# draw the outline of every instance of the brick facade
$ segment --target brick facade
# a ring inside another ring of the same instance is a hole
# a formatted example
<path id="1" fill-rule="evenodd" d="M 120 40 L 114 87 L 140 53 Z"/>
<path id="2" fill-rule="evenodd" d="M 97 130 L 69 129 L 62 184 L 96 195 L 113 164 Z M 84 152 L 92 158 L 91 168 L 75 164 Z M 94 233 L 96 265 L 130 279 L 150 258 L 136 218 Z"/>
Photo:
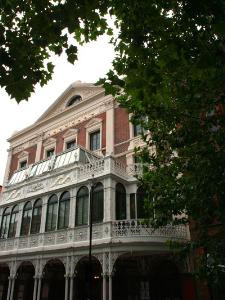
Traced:
<path id="1" fill-rule="evenodd" d="M 18 169 L 19 155 L 24 151 L 28 152 L 28 165 L 34 163 L 35 161 L 36 152 L 37 146 L 35 145 L 28 148 L 27 148 L 22 151 L 12 155 L 11 163 L 10 168 L 9 177 Z"/>
<path id="2" fill-rule="evenodd" d="M 130 136 L 129 127 L 129 117 L 127 111 L 123 108 L 118 107 L 118 108 L 115 109 L 115 132 L 114 130 L 115 138 L 115 145 L 122 142 L 129 140 Z"/>

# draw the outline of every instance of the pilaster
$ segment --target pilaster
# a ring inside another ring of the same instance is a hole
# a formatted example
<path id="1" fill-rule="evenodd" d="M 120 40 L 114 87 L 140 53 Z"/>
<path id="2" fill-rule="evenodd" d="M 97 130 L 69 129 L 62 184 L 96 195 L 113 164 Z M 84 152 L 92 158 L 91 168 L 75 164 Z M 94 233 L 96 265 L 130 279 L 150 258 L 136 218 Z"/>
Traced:
<path id="1" fill-rule="evenodd" d="M 9 178 L 10 167 L 12 158 L 12 148 L 10 148 L 7 150 L 8 154 L 6 166 L 4 177 L 3 182 L 3 187 L 4 189 L 5 184 L 6 186 Z"/>
<path id="2" fill-rule="evenodd" d="M 48 197 L 46 196 L 45 195 L 42 199 L 43 203 L 42 201 L 42 215 L 41 220 L 40 233 L 44 233 L 45 231 L 45 225 L 46 223 L 47 211 Z"/>

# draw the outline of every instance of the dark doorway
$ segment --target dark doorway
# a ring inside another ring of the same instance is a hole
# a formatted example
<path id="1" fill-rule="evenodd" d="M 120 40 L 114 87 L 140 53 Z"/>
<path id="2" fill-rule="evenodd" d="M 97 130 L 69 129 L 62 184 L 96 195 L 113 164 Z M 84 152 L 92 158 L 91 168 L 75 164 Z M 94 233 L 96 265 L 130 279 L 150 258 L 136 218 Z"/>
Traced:
<path id="1" fill-rule="evenodd" d="M 174 263 L 166 259 L 162 259 L 161 257 L 141 256 L 126 256 L 118 259 L 115 264 L 114 268 L 113 287 L 113 299 L 122 300 L 182 300 L 181 291 L 180 275 Z"/>
<path id="2" fill-rule="evenodd" d="M 30 300 L 34 297 L 33 296 L 34 278 L 35 270 L 33 265 L 29 262 L 24 262 L 19 268 L 17 272 L 17 277 L 15 282 L 14 295 L 13 299 L 16 300 Z"/>
<path id="3" fill-rule="evenodd" d="M 62 262 L 58 260 L 50 260 L 46 265 L 43 272 L 42 288 L 41 295 L 41 300 L 60 300 L 64 299 L 65 287 L 65 280 L 64 276 L 65 274 L 65 270 L 64 266 Z"/>
<path id="4" fill-rule="evenodd" d="M 75 274 L 76 274 L 75 279 L 75 283 L 74 300 L 86 300 L 88 296 L 89 286 L 89 269 L 90 271 L 88 257 L 87 259 L 86 257 L 79 261 L 79 262 L 76 267 Z M 100 263 L 96 258 L 92 257 L 92 298 L 90 299 L 98 300 L 102 300 L 102 279 L 101 275 L 102 271 L 102 268 Z"/>
<path id="5" fill-rule="evenodd" d="M 8 266 L 4 265 L 0 265 L 0 300 L 5 300 L 7 299 L 8 283 L 8 278 L 10 274 L 10 272 Z"/>

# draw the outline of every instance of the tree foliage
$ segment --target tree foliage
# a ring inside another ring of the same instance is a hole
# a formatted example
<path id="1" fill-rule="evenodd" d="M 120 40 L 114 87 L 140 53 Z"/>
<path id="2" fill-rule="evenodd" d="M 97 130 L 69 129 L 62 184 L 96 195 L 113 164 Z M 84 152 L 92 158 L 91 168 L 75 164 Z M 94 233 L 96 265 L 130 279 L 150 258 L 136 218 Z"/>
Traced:
<path id="1" fill-rule="evenodd" d="M 0 38 L 1 48 L 0 85 L 6 88 L 7 92 L 18 101 L 29 97 L 36 83 L 45 84 L 51 77 L 54 65 L 45 63 L 51 53 L 59 54 L 65 49 L 70 63 L 75 61 L 77 48 L 69 43 L 67 31 L 73 35 L 76 41 L 81 43 L 93 40 L 105 32 L 110 33 L 105 17 L 107 13 L 115 17 L 115 26 L 119 29 L 118 37 L 113 40 L 116 52 L 112 70 L 108 72 L 107 77 L 99 82 L 104 83 L 106 92 L 114 94 L 120 103 L 133 113 L 133 122 L 139 122 L 150 133 L 143 135 L 147 145 L 155 149 L 152 155 L 146 147 L 139 152 L 140 160 L 152 166 L 144 170 L 143 175 L 140 179 L 154 200 L 149 204 L 148 209 L 154 210 L 156 218 L 150 220 L 155 227 L 171 223 L 175 224 L 188 223 L 195 229 L 193 243 L 186 245 L 191 249 L 203 249 L 199 271 L 216 282 L 223 275 L 224 255 L 225 191 L 225 146 L 224 141 L 225 125 L 225 0 L 148 0 L 119 0 L 104 1 L 92 0 L 69 0 L 63 1 L 49 0 L 2 0 L 0 6 Z"/>
<path id="2" fill-rule="evenodd" d="M 119 19 L 118 23 L 120 33 L 116 46 L 118 54 L 114 62 L 114 70 L 108 74 L 108 78 L 103 81 L 109 92 L 113 92 L 124 107 L 134 114 L 134 122 L 141 122 L 144 129 L 148 130 L 150 134 L 143 135 L 148 147 L 139 152 L 140 160 L 151 165 L 150 169 L 145 169 L 140 179 L 148 192 L 154 200 L 148 205 L 148 209 L 155 212 L 155 218 L 150 219 L 154 227 L 170 224 L 190 223 L 192 230 L 192 243 L 185 245 L 187 250 L 197 253 L 201 252 L 198 264 L 200 275 L 204 276 L 214 283 L 224 285 L 224 270 L 225 260 L 223 255 L 225 246 L 225 147 L 224 143 L 225 127 L 225 1 L 156 1 L 127 1 L 122 5 L 114 8 L 113 12 Z M 156 150 L 149 154 L 149 147 Z M 123 87 L 123 94 L 119 93 Z"/>

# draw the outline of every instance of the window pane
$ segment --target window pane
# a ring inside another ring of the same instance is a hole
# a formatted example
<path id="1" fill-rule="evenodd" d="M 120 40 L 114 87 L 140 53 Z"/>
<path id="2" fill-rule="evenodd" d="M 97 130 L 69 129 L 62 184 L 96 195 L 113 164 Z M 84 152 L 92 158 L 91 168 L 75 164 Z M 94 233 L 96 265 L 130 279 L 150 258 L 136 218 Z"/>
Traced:
<path id="1" fill-rule="evenodd" d="M 66 143 L 66 149 L 70 149 L 75 147 L 76 142 L 77 141 L 73 140 Z"/>
<path id="2" fill-rule="evenodd" d="M 46 157 L 48 158 L 54 155 L 54 148 L 47 150 L 46 153 Z"/>
<path id="3" fill-rule="evenodd" d="M 136 215 L 135 210 L 136 212 L 135 203 L 135 193 L 131 193 L 133 194 L 130 194 L 130 215 L 131 219 L 136 219 Z"/>
<path id="4" fill-rule="evenodd" d="M 37 200 L 35 203 L 33 211 L 32 222 L 31 228 L 31 232 L 32 234 L 37 233 L 39 233 L 40 229 L 41 221 L 42 205 L 42 204 L 41 200 Z"/>
<path id="5" fill-rule="evenodd" d="M 147 218 L 147 214 L 148 216 L 145 206 L 145 200 L 147 197 L 147 195 L 142 187 L 139 187 L 137 191 L 137 218 L 144 219 L 142 218 Z"/>
<path id="6" fill-rule="evenodd" d="M 94 151 L 100 149 L 100 131 L 97 131 L 90 134 L 90 150 Z"/>
<path id="7" fill-rule="evenodd" d="M 137 136 L 142 134 L 143 130 L 140 124 L 135 124 L 133 125 L 134 127 L 134 136 Z"/>
<path id="8" fill-rule="evenodd" d="M 93 190 L 93 198 L 92 215 L 92 219 L 93 223 L 98 223 L 103 221 L 103 199 L 104 197 L 103 192 L 104 194 L 103 185 L 100 183 L 98 183 Z"/>
<path id="9" fill-rule="evenodd" d="M 58 205 L 58 200 L 56 195 L 52 195 L 48 202 L 47 218 L 46 223 L 46 231 L 48 231 L 55 230 L 56 228 L 57 217 Z"/>
<path id="10" fill-rule="evenodd" d="M 88 222 L 88 208 L 89 192 L 87 187 L 81 187 L 77 194 L 76 207 L 76 225 L 86 225 Z"/>
<path id="11" fill-rule="evenodd" d="M 20 164 L 20 169 L 25 168 L 27 165 L 27 160 L 23 160 L 25 161 L 21 161 Z"/>
<path id="12" fill-rule="evenodd" d="M 28 235 L 30 230 L 31 219 L 32 213 L 32 207 L 30 202 L 27 202 L 25 206 L 24 207 L 22 221 L 21 231 L 21 235 Z"/>
<path id="13" fill-rule="evenodd" d="M 118 220 L 122 220 L 126 219 L 126 191 L 123 185 L 119 183 L 116 186 L 116 219 Z"/>
<path id="14" fill-rule="evenodd" d="M 1 238 L 7 238 L 8 234 L 9 227 L 10 217 L 10 208 L 6 208 L 3 214 L 2 222 L 1 227 Z"/>
<path id="15" fill-rule="evenodd" d="M 18 206 L 15 206 L 13 209 L 11 216 L 10 224 L 9 228 L 9 232 L 8 236 L 11 237 L 15 237 L 16 233 L 18 218 Z"/>

